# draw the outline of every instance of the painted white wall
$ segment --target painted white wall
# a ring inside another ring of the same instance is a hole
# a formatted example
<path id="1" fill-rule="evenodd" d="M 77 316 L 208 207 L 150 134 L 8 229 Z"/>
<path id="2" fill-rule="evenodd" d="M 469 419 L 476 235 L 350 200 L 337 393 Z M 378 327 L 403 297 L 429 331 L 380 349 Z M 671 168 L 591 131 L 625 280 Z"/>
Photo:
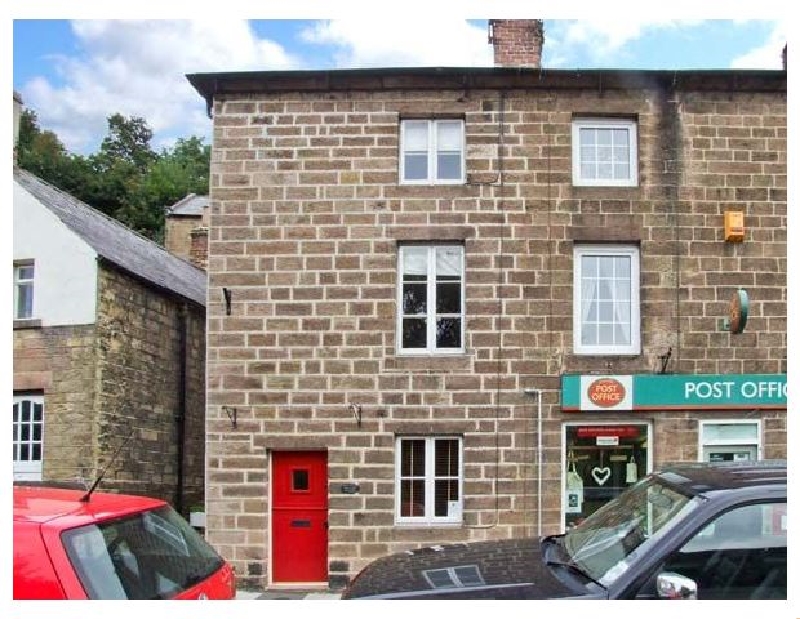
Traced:
<path id="1" fill-rule="evenodd" d="M 34 260 L 33 319 L 40 319 L 43 326 L 51 326 L 95 323 L 96 317 L 97 275 L 97 254 L 89 245 L 74 233 L 20 185 L 14 181 L 13 192 L 13 260 Z"/>

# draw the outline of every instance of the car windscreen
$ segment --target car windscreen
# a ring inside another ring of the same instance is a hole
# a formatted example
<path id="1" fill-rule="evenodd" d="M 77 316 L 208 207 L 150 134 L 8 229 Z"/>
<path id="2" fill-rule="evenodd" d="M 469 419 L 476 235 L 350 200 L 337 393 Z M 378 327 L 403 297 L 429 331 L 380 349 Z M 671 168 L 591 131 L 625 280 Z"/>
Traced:
<path id="1" fill-rule="evenodd" d="M 701 499 L 683 494 L 663 483 L 656 477 L 651 476 L 630 487 L 616 498 L 602 507 L 565 535 L 564 547 L 573 563 L 603 585 L 608 586 L 621 576 L 636 559 L 647 554 L 657 541 L 699 506 Z"/>
<path id="2" fill-rule="evenodd" d="M 111 520 L 66 531 L 61 535 L 66 551 L 87 594 L 90 599 L 157 599 L 170 598 L 206 579 L 221 567 L 223 560 L 169 505 L 119 519 Z"/>

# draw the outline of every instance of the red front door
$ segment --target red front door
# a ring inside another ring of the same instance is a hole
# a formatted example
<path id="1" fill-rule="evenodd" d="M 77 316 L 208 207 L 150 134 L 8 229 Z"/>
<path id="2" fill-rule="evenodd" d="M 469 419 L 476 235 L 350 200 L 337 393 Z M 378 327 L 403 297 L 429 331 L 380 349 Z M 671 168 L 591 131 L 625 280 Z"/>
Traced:
<path id="1" fill-rule="evenodd" d="M 272 452 L 272 581 L 276 583 L 308 583 L 327 582 L 328 576 L 327 566 L 328 526 L 327 452 Z"/>

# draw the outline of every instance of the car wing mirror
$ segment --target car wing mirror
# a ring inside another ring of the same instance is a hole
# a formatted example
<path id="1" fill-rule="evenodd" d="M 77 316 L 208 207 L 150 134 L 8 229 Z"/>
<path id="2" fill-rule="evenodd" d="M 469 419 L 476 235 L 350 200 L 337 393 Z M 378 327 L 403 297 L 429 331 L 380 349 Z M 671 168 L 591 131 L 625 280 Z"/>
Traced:
<path id="1" fill-rule="evenodd" d="M 676 573 L 669 572 L 658 573 L 656 585 L 657 594 L 660 599 L 697 599 L 697 594 L 698 590 L 697 583 L 691 579 Z"/>

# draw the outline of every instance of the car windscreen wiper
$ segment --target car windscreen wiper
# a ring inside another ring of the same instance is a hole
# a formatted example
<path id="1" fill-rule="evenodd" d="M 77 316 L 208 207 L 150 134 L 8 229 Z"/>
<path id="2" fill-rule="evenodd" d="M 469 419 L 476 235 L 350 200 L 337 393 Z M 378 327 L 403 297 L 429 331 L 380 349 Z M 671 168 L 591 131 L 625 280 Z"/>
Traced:
<path id="1" fill-rule="evenodd" d="M 544 563 L 548 566 L 554 566 L 566 568 L 566 569 L 583 577 L 602 588 L 603 590 L 607 591 L 607 587 L 593 577 L 585 570 L 581 568 L 576 564 L 571 562 L 564 562 L 553 560 L 548 560 Z"/>

